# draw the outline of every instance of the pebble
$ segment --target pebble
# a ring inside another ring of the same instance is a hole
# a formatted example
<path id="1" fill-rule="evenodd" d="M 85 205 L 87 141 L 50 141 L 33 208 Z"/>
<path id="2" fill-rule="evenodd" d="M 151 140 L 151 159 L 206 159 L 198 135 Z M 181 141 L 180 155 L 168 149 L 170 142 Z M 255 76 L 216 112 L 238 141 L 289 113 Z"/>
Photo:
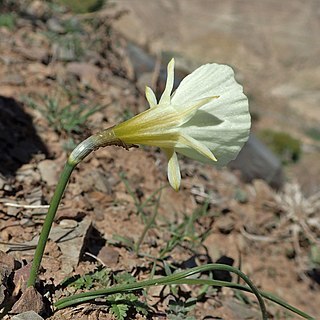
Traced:
<path id="1" fill-rule="evenodd" d="M 57 184 L 58 180 L 59 173 L 58 172 L 60 168 L 58 168 L 57 164 L 52 160 L 42 160 L 38 165 L 39 170 L 43 181 L 45 181 L 48 186 L 54 186 Z"/>
<path id="2" fill-rule="evenodd" d="M 35 312 L 33 311 L 28 311 L 20 314 L 16 315 L 12 317 L 12 320 L 42 320 L 44 319 Z"/>
<path id="3" fill-rule="evenodd" d="M 105 246 L 99 251 L 98 258 L 108 267 L 115 267 L 117 264 L 119 260 L 119 256 L 120 256 L 119 252 L 112 248 L 107 246 Z"/>
<path id="4" fill-rule="evenodd" d="M 69 219 L 63 219 L 65 220 L 61 220 L 59 224 L 61 228 L 66 229 L 72 229 L 76 227 L 77 227 L 78 223 L 77 221 Z"/>

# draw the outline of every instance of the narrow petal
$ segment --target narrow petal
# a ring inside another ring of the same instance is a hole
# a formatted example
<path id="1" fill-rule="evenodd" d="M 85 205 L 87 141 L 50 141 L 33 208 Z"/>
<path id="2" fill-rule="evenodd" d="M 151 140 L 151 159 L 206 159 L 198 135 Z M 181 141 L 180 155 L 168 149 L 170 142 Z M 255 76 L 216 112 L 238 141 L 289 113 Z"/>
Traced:
<path id="1" fill-rule="evenodd" d="M 177 191 L 178 191 L 180 186 L 181 178 L 180 170 L 177 155 L 175 151 L 174 153 L 174 149 L 164 149 L 168 159 L 168 179 L 170 184 L 176 192 Z"/>
<path id="2" fill-rule="evenodd" d="M 220 97 L 218 96 L 214 96 L 212 97 L 202 98 L 202 99 L 194 101 L 193 102 L 191 105 L 186 105 L 182 108 L 174 106 L 173 107 L 179 112 L 179 116 L 181 120 L 180 122 L 180 126 L 181 125 L 185 123 L 191 119 L 199 109 L 209 103 L 218 98 Z"/>
<path id="3" fill-rule="evenodd" d="M 173 87 L 174 81 L 174 59 L 172 58 L 167 67 L 167 79 L 165 89 L 160 99 L 159 104 L 169 104 L 170 102 L 170 98 Z"/>
<path id="4" fill-rule="evenodd" d="M 153 91 L 150 87 L 146 86 L 145 91 L 146 98 L 149 104 L 150 108 L 154 107 L 158 104 L 157 103 L 156 97 Z"/>
<path id="5" fill-rule="evenodd" d="M 178 142 L 178 146 L 182 145 L 187 146 L 191 153 L 199 154 L 203 156 L 212 161 L 216 162 L 217 160 L 213 154 L 208 147 L 204 144 L 198 141 L 190 136 L 181 134 L 179 137 Z"/>

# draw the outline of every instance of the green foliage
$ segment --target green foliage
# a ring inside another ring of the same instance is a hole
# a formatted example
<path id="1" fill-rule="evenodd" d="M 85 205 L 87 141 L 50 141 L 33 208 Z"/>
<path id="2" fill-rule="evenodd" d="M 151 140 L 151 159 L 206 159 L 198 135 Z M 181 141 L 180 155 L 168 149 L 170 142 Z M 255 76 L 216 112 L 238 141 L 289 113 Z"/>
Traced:
<path id="1" fill-rule="evenodd" d="M 137 212 L 137 214 L 140 214 L 145 221 L 147 217 L 145 210 L 145 208 L 151 208 L 155 206 L 158 202 L 157 197 L 155 196 L 160 195 L 160 194 L 162 190 L 163 189 L 167 187 L 167 185 L 163 186 L 160 187 L 153 192 L 148 198 L 143 201 L 137 196 L 137 192 L 134 191 L 127 178 L 124 172 L 122 172 L 118 175 L 124 184 L 128 193 L 133 199 Z"/>
<path id="2" fill-rule="evenodd" d="M 54 57 L 52 58 L 67 61 L 76 61 L 81 59 L 84 55 L 87 48 L 89 47 L 87 42 L 83 40 L 84 32 L 85 29 L 82 24 L 80 20 L 73 18 L 64 20 L 60 20 L 59 23 L 63 31 L 62 33 L 57 32 L 53 31 L 44 31 L 43 33 L 49 40 L 52 45 Z"/>
<path id="3" fill-rule="evenodd" d="M 133 239 L 129 237 L 123 236 L 117 234 L 113 234 L 112 239 L 107 241 L 109 244 L 118 245 L 126 248 L 132 251 L 134 250 L 135 244 Z"/>
<path id="4" fill-rule="evenodd" d="M 116 274 L 112 274 L 107 268 L 100 268 L 95 271 L 76 278 L 69 278 L 63 281 L 62 286 L 71 286 L 78 290 L 89 290 L 94 288 L 96 289 L 108 287 L 112 284 L 128 284 L 136 282 L 136 280 L 130 273 L 126 272 Z M 144 302 L 139 301 L 139 297 L 132 293 L 128 292 L 122 292 L 109 295 L 105 297 L 110 312 L 115 316 L 117 320 L 125 320 L 129 313 L 131 314 L 135 314 L 139 313 L 145 316 L 148 312 L 148 307 Z"/>
<path id="5" fill-rule="evenodd" d="M 128 312 L 135 313 L 139 313 L 145 315 L 148 313 L 148 306 L 140 301 L 138 297 L 134 294 L 129 292 L 125 292 L 121 293 L 117 293 L 107 296 L 106 299 L 107 302 L 110 306 L 109 311 L 119 320 L 124 320 L 128 316 Z M 129 272 L 124 272 L 114 275 L 114 280 L 116 284 L 128 284 L 136 282 L 136 280 Z"/>
<path id="6" fill-rule="evenodd" d="M 15 14 L 11 13 L 2 13 L 4 14 L 0 14 L 0 27 L 5 27 L 11 30 L 14 29 L 15 25 Z"/>
<path id="7" fill-rule="evenodd" d="M 96 11 L 100 9 L 104 4 L 106 0 L 58 0 L 59 3 L 67 7 L 75 13 L 86 13 Z"/>
<path id="8" fill-rule="evenodd" d="M 42 115 L 48 120 L 49 124 L 56 132 L 60 134 L 64 134 L 68 136 L 72 133 L 81 133 L 83 126 L 89 117 L 103 108 L 100 106 L 89 107 L 86 105 L 81 103 L 79 104 L 73 103 L 61 104 L 59 100 L 55 98 L 46 96 L 41 98 L 43 103 L 38 103 L 31 99 L 26 99 L 29 106 L 41 112 Z"/>
<path id="9" fill-rule="evenodd" d="M 300 141 L 292 137 L 286 132 L 282 132 L 274 131 L 270 129 L 266 129 L 259 132 L 258 134 L 261 140 L 265 142 L 270 148 L 274 153 L 278 155 L 284 164 L 287 164 L 293 162 L 297 162 L 301 155 L 301 145 Z"/>
<path id="10" fill-rule="evenodd" d="M 107 300 L 111 305 L 110 310 L 113 315 L 119 320 L 124 320 L 127 315 L 127 312 L 129 308 L 129 305 L 124 297 L 126 295 L 120 294 L 122 293 L 118 293 L 108 297 Z"/>
<path id="11" fill-rule="evenodd" d="M 67 297 L 61 299 L 55 303 L 55 308 L 60 309 L 99 298 L 103 295 L 107 297 L 113 294 L 120 293 L 126 294 L 130 292 L 147 288 L 151 286 L 184 284 L 193 285 L 204 285 L 228 287 L 252 293 L 256 296 L 261 311 L 262 319 L 267 320 L 268 316 L 265 304 L 263 298 L 272 301 L 289 310 L 307 319 L 316 319 L 302 311 L 290 305 L 281 299 L 272 294 L 258 290 L 251 280 L 240 270 L 231 266 L 222 264 L 206 264 L 200 266 L 177 272 L 168 276 L 154 278 L 132 283 L 109 286 L 100 290 L 80 293 Z M 213 272 L 215 270 L 221 270 L 234 273 L 239 277 L 245 281 L 246 285 L 242 285 L 237 283 L 221 281 L 209 279 L 204 279 L 192 276 L 201 273 Z"/>
<path id="12" fill-rule="evenodd" d="M 45 32 L 45 35 L 49 38 L 50 42 L 54 45 L 54 56 L 60 60 L 67 61 L 78 61 L 84 56 L 85 50 L 85 44 L 82 40 L 80 34 L 75 32 L 70 32 L 63 35 L 59 35 L 53 32 Z"/>
<path id="13" fill-rule="evenodd" d="M 312 127 L 306 130 L 306 134 L 314 140 L 316 141 L 320 141 L 320 129 L 315 127 Z"/>
<path id="14" fill-rule="evenodd" d="M 128 272 L 125 272 L 114 275 L 114 279 L 117 284 L 124 284 L 132 283 L 136 281 L 134 277 L 129 273 Z"/>
<path id="15" fill-rule="evenodd" d="M 90 289 L 94 287 L 93 279 L 91 275 L 85 274 L 87 275 L 84 275 L 79 278 L 72 283 L 71 286 L 73 286 L 77 289 Z"/>
<path id="16" fill-rule="evenodd" d="M 72 278 L 67 279 L 62 283 L 67 283 L 68 285 L 73 287 L 77 289 L 84 289 L 88 290 L 93 288 L 96 287 L 101 287 L 108 286 L 110 283 L 110 272 L 108 269 L 102 268 L 104 269 L 99 269 L 92 273 L 86 274 L 73 280 Z"/>
<path id="17" fill-rule="evenodd" d="M 185 301 L 181 299 L 177 300 L 170 300 L 169 302 L 169 306 L 168 319 L 171 320 L 194 320 L 197 319 L 193 316 L 188 316 L 188 313 L 194 309 L 198 300 L 195 298 L 190 298 Z"/>
<path id="18" fill-rule="evenodd" d="M 150 228 L 154 226 L 155 224 L 156 217 L 158 213 L 158 209 L 161 196 L 161 191 L 168 186 L 166 185 L 162 186 L 154 191 L 146 200 L 142 201 L 138 195 L 134 192 L 129 183 L 124 173 L 120 173 L 120 178 L 124 184 L 129 194 L 133 199 L 137 212 L 141 217 L 145 225 L 144 229 L 141 235 L 135 244 L 132 239 L 114 234 L 113 239 L 115 240 L 122 245 L 123 245 L 139 254 L 140 247 L 143 241 L 145 236 Z M 151 208 L 153 209 L 153 213 L 151 217 L 148 217 L 147 213 L 145 212 L 145 208 Z"/>
<path id="19" fill-rule="evenodd" d="M 140 301 L 136 295 L 132 293 L 118 293 L 111 295 L 107 296 L 106 301 L 107 299 L 108 304 L 110 304 L 110 311 L 117 319 L 118 320 L 124 320 L 128 315 L 128 311 L 132 308 L 131 312 L 134 313 L 139 313 L 143 315 L 147 315 L 148 311 L 148 306 Z"/>
<path id="20" fill-rule="evenodd" d="M 312 264 L 316 266 L 320 266 L 320 249 L 318 245 L 317 244 L 313 244 L 310 249 L 310 259 Z"/>
<path id="21" fill-rule="evenodd" d="M 178 224 L 174 223 L 174 224 L 170 223 L 168 224 L 169 228 L 169 232 L 171 233 L 171 238 L 167 242 L 165 247 L 160 252 L 160 258 L 163 258 L 177 246 L 182 244 L 184 242 L 188 242 L 193 247 L 201 244 L 208 235 L 209 230 L 203 234 L 199 234 L 196 228 L 196 222 L 199 218 L 204 216 L 208 214 L 208 203 L 205 203 L 204 205 L 193 212 L 192 215 L 184 215 L 183 221 Z"/>
<path id="22" fill-rule="evenodd" d="M 240 188 L 236 188 L 234 196 L 234 199 L 241 203 L 244 203 L 248 202 L 248 195 L 246 191 Z"/>

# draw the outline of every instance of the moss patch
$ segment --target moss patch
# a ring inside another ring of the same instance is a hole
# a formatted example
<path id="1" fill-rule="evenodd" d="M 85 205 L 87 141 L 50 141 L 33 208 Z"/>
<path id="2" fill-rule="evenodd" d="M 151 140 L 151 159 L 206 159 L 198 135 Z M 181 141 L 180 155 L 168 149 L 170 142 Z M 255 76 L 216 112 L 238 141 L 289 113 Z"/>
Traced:
<path id="1" fill-rule="evenodd" d="M 59 3 L 67 7 L 75 13 L 84 13 L 93 12 L 98 10 L 104 5 L 105 1 L 106 0 L 58 0 Z"/>
<path id="2" fill-rule="evenodd" d="M 299 140 L 292 137 L 286 132 L 282 132 L 274 131 L 270 129 L 266 129 L 259 132 L 258 135 L 263 142 L 267 144 L 267 145 L 274 153 L 278 155 L 283 163 L 286 164 L 298 161 L 301 155 L 301 144 Z"/>

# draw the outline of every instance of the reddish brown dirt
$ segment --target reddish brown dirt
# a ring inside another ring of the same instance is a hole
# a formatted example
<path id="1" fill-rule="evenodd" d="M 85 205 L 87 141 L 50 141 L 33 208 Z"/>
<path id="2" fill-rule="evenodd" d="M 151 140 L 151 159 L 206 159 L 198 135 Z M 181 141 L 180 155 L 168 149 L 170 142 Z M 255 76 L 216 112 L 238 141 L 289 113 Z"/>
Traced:
<path id="1" fill-rule="evenodd" d="M 118 147 L 110 147 L 95 152 L 79 165 L 72 176 L 53 228 L 53 235 L 47 246 L 40 276 L 43 285 L 42 292 L 50 292 L 52 301 L 69 294 L 73 289 L 59 289 L 58 285 L 67 276 L 80 275 L 96 269 L 101 263 L 115 273 L 126 271 L 140 280 L 149 278 L 154 260 L 149 257 L 159 257 L 179 224 L 199 210 L 204 210 L 192 223 L 192 228 L 166 256 L 166 263 L 189 267 L 219 260 L 222 256 L 234 259 L 233 265 L 239 267 L 263 290 L 272 292 L 304 311 L 317 316 L 319 303 L 319 284 L 307 275 L 317 266 L 310 259 L 311 246 L 304 232 L 298 233 L 299 252 L 295 246 L 292 228 L 296 225 L 292 220 L 282 227 L 279 222 L 287 213 L 276 200 L 276 193 L 264 181 L 255 181 L 250 184 L 243 183 L 237 173 L 199 164 L 187 159 L 181 159 L 182 179 L 181 190 L 177 193 L 167 186 L 165 155 L 154 148 L 144 148 L 125 150 Z M 83 54 L 66 59 L 62 58 L 61 45 L 48 36 L 48 24 L 41 20 L 49 9 L 45 7 L 43 12 L 35 12 L 33 17 L 17 17 L 15 30 L 0 27 L 0 112 L 4 115 L 0 122 L 4 130 L 0 137 L 2 158 L 0 181 L 0 249 L 24 265 L 31 261 L 36 237 L 40 232 L 46 208 L 40 206 L 49 204 L 59 174 L 70 151 L 63 146 L 70 136 L 77 143 L 88 135 L 123 120 L 127 114 L 134 114 L 144 109 L 146 104 L 132 73 L 133 68 L 126 54 L 124 40 L 112 31 L 112 23 L 117 15 L 111 9 L 104 11 L 105 17 L 95 20 L 97 28 L 75 16 L 83 31 L 79 35 Z M 258 305 L 252 296 L 242 300 L 237 298 L 234 291 L 229 289 L 216 290 L 208 289 L 207 294 L 189 314 L 197 319 L 259 319 Z M 88 109 L 100 104 L 104 108 L 88 118 L 79 132 L 60 130 L 51 125 L 45 113 L 41 112 L 46 102 L 44 96 L 59 100 L 59 105 L 65 105 L 72 100 L 86 105 Z M 86 304 L 73 308 L 69 308 L 44 316 L 48 319 L 113 319 L 103 305 Z M 147 319 L 168 319 L 168 301 L 174 298 L 168 288 L 151 288 L 146 299 L 152 310 Z M 158 204 L 158 214 L 140 246 L 140 255 L 136 255 L 126 244 L 120 241 L 120 236 L 136 244 Z M 271 319 L 299 319 L 271 303 L 267 303 Z M 182 285 L 178 299 L 196 295 L 200 289 Z M 62 243 L 57 235 L 64 230 L 75 230 L 78 234 Z M 24 269 L 24 281 L 17 282 L 13 297 L 18 298 L 23 290 L 27 273 Z M 70 14 L 56 14 L 58 21 L 70 20 Z M 157 263 L 157 273 L 164 272 L 162 260 Z M 150 196 L 151 200 L 139 213 L 139 208 Z M 11 263 L 8 270 L 20 269 Z M 135 319 L 144 319 L 144 316 L 133 314 Z M 24 206 L 33 204 L 37 208 L 29 208 Z M 151 195 L 162 186 L 162 191 Z M 62 38 L 64 33 L 55 35 Z M 36 107 L 32 108 L 31 98 Z M 86 44 L 91 40 L 91 48 Z M 5 255 L 5 261 L 11 258 Z"/>

